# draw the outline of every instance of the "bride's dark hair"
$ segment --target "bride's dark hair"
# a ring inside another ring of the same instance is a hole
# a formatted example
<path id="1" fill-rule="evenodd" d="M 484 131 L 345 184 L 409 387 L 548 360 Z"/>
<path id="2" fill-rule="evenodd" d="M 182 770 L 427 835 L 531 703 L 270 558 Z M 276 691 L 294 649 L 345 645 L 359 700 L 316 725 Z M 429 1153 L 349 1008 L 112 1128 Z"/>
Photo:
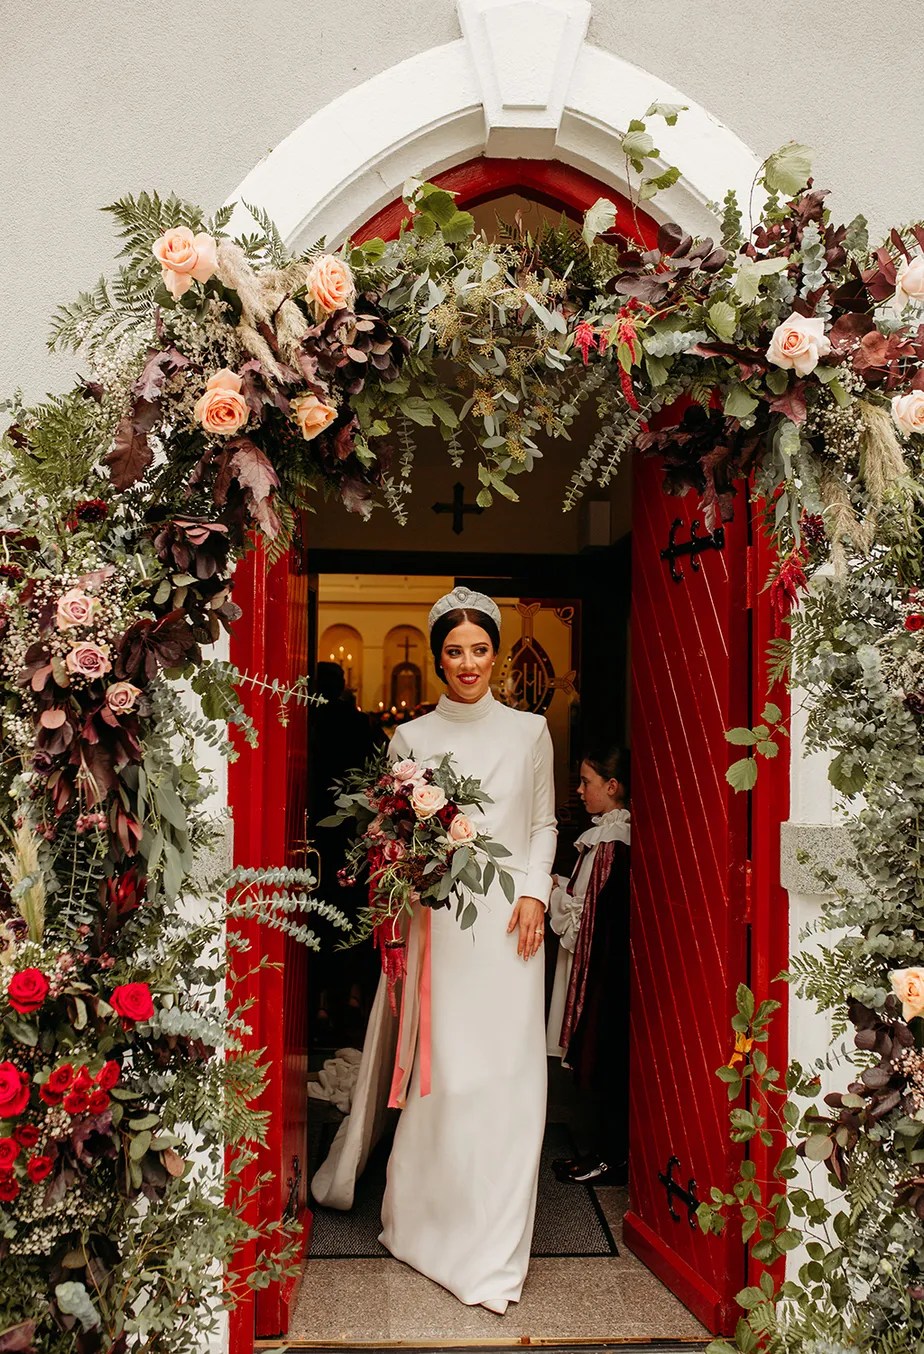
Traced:
<path id="1" fill-rule="evenodd" d="M 473 608 L 457 608 L 443 614 L 435 622 L 430 633 L 430 646 L 436 673 L 441 680 L 445 681 L 445 676 L 440 663 L 440 657 L 445 640 L 448 634 L 459 625 L 468 622 L 482 628 L 487 634 L 490 640 L 495 654 L 499 653 L 500 639 L 498 626 L 492 617 L 481 611 Z"/>

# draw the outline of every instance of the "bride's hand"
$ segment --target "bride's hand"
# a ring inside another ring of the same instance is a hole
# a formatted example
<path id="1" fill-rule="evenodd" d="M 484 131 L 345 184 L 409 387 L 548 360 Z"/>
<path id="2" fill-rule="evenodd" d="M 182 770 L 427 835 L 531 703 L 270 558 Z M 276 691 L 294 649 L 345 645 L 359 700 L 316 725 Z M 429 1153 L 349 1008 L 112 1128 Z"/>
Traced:
<path id="1" fill-rule="evenodd" d="M 514 905 L 507 929 L 508 934 L 519 928 L 517 953 L 527 961 L 538 952 L 543 942 L 546 920 L 546 913 L 543 905 L 537 898 L 523 895 Z"/>

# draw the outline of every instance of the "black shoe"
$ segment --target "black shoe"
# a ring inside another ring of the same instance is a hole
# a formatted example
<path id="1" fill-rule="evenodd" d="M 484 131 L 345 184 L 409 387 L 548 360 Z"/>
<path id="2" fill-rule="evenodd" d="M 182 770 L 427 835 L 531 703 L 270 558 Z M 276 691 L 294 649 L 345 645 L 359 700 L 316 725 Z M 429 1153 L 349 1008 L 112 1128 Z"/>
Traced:
<path id="1" fill-rule="evenodd" d="M 570 1158 L 560 1158 L 553 1160 L 552 1165 L 554 1173 L 559 1180 L 566 1183 L 573 1182 L 583 1172 L 598 1164 L 598 1158 L 591 1155 L 583 1155 Z"/>
<path id="2" fill-rule="evenodd" d="M 610 1168 L 607 1162 L 597 1159 L 589 1164 L 582 1166 L 571 1172 L 569 1178 L 576 1183 L 589 1184 L 609 1184 L 608 1175 Z"/>

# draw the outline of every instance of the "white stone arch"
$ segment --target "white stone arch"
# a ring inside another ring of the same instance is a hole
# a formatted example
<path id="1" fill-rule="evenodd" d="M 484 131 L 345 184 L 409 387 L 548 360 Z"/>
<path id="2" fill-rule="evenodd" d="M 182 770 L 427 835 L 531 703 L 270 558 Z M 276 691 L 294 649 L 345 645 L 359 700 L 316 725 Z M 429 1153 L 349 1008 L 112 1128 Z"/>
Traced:
<path id="1" fill-rule="evenodd" d="M 684 177 L 645 209 L 658 218 L 679 220 L 692 232 L 707 233 L 715 224 L 707 205 L 733 186 L 746 206 L 759 160 L 737 135 L 664 80 L 586 41 L 590 0 L 456 0 L 462 38 L 416 55 L 355 87 L 308 118 L 252 169 L 230 198 L 259 205 L 269 213 L 290 245 L 301 248 L 322 236 L 335 245 L 399 195 L 409 175 L 432 176 L 480 155 L 561 161 L 582 170 L 624 193 L 626 182 L 618 135 L 655 100 L 689 105 L 673 128 L 657 122 L 657 141 L 667 162 L 679 165 Z"/>

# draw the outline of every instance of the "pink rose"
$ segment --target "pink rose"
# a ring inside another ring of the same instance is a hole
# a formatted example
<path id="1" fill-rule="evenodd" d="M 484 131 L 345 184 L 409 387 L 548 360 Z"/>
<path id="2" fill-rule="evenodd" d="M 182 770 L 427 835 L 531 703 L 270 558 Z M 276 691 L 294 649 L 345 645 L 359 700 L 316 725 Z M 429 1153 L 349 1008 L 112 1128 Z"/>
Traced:
<path id="1" fill-rule="evenodd" d="M 411 804 L 419 820 L 427 820 L 446 804 L 446 796 L 443 790 L 437 785 L 424 783 L 416 785 L 411 796 Z"/>
<path id="2" fill-rule="evenodd" d="M 105 700 L 111 711 L 116 714 L 127 713 L 134 709 L 137 698 L 141 693 L 140 689 L 128 681 L 119 681 L 107 687 L 105 694 Z"/>
<path id="3" fill-rule="evenodd" d="M 310 270 L 306 282 L 307 287 L 317 313 L 328 314 L 350 306 L 355 298 L 355 283 L 350 269 L 344 261 L 334 255 L 322 255 L 315 261 Z"/>
<path id="4" fill-rule="evenodd" d="M 87 625 L 93 618 L 98 608 L 98 601 L 79 588 L 72 588 L 60 597 L 57 605 L 56 622 L 58 630 L 64 630 L 77 626 Z"/>
<path id="5" fill-rule="evenodd" d="M 910 300 L 924 304 L 924 256 L 918 256 L 910 260 L 903 259 L 898 268 L 893 303 L 897 310 L 902 311 Z"/>
<path id="6" fill-rule="evenodd" d="M 906 1022 L 916 1017 L 924 1015 L 924 967 L 912 967 L 892 971 L 889 976 L 893 990 L 902 1002 L 902 1015 Z"/>
<path id="7" fill-rule="evenodd" d="M 331 424 L 336 416 L 336 410 L 322 401 L 312 394 L 306 394 L 291 400 L 291 410 L 305 440 L 312 440 Z"/>
<path id="8" fill-rule="evenodd" d="M 84 676 L 88 681 L 100 678 L 111 669 L 107 647 L 84 642 L 73 643 L 70 651 L 65 658 L 65 667 L 70 674 Z"/>
<path id="9" fill-rule="evenodd" d="M 246 423 L 249 416 L 249 409 L 244 398 L 241 394 L 242 378 L 228 369 L 222 369 L 207 381 L 205 393 L 195 402 L 194 415 L 205 429 L 213 434 L 230 435 L 239 431 Z"/>
<path id="10" fill-rule="evenodd" d="M 162 280 L 174 299 L 178 299 L 191 287 L 193 279 L 204 284 L 217 270 L 217 255 L 215 239 L 205 233 L 194 234 L 188 227 L 180 226 L 169 230 L 153 244 L 152 253 L 161 265 Z"/>
<path id="11" fill-rule="evenodd" d="M 375 839 L 383 836 L 383 825 L 384 819 L 382 814 L 377 814 L 367 827 L 364 835 L 368 838 Z"/>
<path id="12" fill-rule="evenodd" d="M 924 433 L 924 390 L 914 389 L 903 395 L 894 395 L 891 402 L 893 419 L 897 426 L 906 434 Z"/>
<path id="13" fill-rule="evenodd" d="M 795 369 L 798 375 L 805 376 L 812 372 L 818 364 L 819 360 L 830 352 L 831 344 L 824 332 L 824 320 L 819 317 L 805 317 L 793 312 L 789 318 L 775 329 L 767 353 L 768 360 L 783 369 Z"/>
<path id="14" fill-rule="evenodd" d="M 400 785 L 414 780 L 419 776 L 419 768 L 417 763 L 410 759 L 403 759 L 395 764 L 391 769 L 391 774 Z"/>
<path id="15" fill-rule="evenodd" d="M 448 829 L 448 835 L 451 841 L 457 845 L 473 841 L 477 834 L 472 822 L 465 814 L 460 812 L 452 820 Z"/>
<path id="16" fill-rule="evenodd" d="M 389 839 L 384 842 L 381 849 L 383 860 L 388 863 L 394 863 L 402 859 L 406 854 L 406 848 L 400 841 Z"/>

